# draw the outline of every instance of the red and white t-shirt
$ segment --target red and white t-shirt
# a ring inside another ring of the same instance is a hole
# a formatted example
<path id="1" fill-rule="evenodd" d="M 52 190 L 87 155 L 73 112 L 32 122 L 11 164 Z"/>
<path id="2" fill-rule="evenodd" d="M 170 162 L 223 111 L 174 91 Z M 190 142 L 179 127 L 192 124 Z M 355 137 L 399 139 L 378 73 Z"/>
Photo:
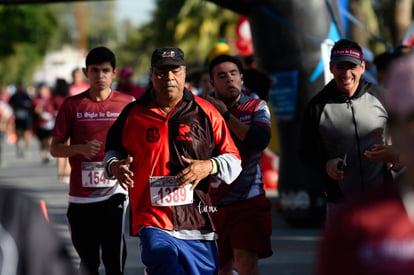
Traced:
<path id="1" fill-rule="evenodd" d="M 52 134 L 54 138 L 63 141 L 70 138 L 70 144 L 84 144 L 96 139 L 102 143 L 100 152 L 93 159 L 88 159 L 79 154 L 69 158 L 71 169 L 69 200 L 70 202 L 81 203 L 87 203 L 101 201 L 106 199 L 116 193 L 127 193 L 116 181 L 105 179 L 102 161 L 106 152 L 104 152 L 107 132 L 125 106 L 133 100 L 131 96 L 112 91 L 109 97 L 103 101 L 95 101 L 90 99 L 88 90 L 78 95 L 67 98 L 60 108 Z"/>

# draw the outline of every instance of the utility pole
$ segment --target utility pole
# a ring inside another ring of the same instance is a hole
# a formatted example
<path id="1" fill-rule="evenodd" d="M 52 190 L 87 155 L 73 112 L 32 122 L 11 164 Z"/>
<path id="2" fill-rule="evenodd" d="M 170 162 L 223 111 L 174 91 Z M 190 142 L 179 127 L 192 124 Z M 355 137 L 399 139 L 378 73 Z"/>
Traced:
<path id="1" fill-rule="evenodd" d="M 76 26 L 78 33 L 78 48 L 84 52 L 86 52 L 88 48 L 88 43 L 86 31 L 85 8 L 85 4 L 83 1 L 79 1 L 75 3 L 74 2 Z"/>
<path id="2" fill-rule="evenodd" d="M 413 0 L 392 0 L 392 18 L 391 22 L 392 32 L 392 37 L 394 45 L 400 45 L 404 37 L 404 36 L 411 24 L 412 18 L 412 10 Z"/>

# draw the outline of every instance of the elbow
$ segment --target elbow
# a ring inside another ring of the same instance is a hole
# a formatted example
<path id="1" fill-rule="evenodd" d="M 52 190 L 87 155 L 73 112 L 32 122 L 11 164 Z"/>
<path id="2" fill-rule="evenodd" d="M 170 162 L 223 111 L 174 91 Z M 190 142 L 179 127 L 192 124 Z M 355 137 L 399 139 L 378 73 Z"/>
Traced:
<path id="1" fill-rule="evenodd" d="M 240 174 L 242 170 L 241 161 L 239 158 L 233 155 L 229 154 L 224 154 L 214 158 L 218 162 L 219 172 L 217 175 L 217 177 L 227 184 L 231 184 Z"/>
<path id="2" fill-rule="evenodd" d="M 50 148 L 50 152 L 51 156 L 56 158 L 59 157 L 59 156 L 54 145 L 52 144 Z"/>
<path id="3" fill-rule="evenodd" d="M 268 128 L 264 127 L 251 126 L 248 131 L 244 140 L 244 142 L 247 148 L 251 148 L 252 150 L 263 151 L 268 145 L 270 141 L 271 135 L 270 131 Z"/>

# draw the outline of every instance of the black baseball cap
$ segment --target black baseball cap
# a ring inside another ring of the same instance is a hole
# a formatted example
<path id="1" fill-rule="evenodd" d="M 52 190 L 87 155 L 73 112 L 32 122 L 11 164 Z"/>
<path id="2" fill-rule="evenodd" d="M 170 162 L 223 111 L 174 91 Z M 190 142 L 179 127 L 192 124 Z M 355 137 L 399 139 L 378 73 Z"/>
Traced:
<path id="1" fill-rule="evenodd" d="M 165 47 L 163 48 L 159 48 L 155 49 L 151 57 L 151 67 L 159 68 L 168 67 L 176 67 L 185 65 L 184 57 L 184 53 L 183 52 L 180 48 L 169 47 Z"/>
<path id="2" fill-rule="evenodd" d="M 330 60 L 332 64 L 336 64 L 342 62 L 349 62 L 353 63 L 357 65 L 361 65 L 363 61 L 363 55 L 361 47 L 354 41 L 346 39 L 341 39 L 335 43 L 331 51 L 331 60 Z"/>

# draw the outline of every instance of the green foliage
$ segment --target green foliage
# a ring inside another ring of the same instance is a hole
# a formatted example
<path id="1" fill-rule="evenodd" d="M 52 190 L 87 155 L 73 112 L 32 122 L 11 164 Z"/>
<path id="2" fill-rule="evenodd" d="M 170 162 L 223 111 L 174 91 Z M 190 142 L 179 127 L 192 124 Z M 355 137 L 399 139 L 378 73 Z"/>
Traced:
<path id="1" fill-rule="evenodd" d="M 112 48 L 112 42 L 116 41 L 116 37 L 117 33 L 114 21 L 115 1 L 103 1 L 97 2 L 93 1 L 89 2 L 81 3 L 84 5 L 86 18 L 85 17 L 86 30 L 87 38 L 90 49 L 101 45 L 105 45 Z"/>
<path id="2" fill-rule="evenodd" d="M 0 20 L 2 23 L 0 26 L 0 36 L 3 38 L 0 42 L 0 57 L 3 57 L 12 54 L 16 43 L 23 43 L 32 44 L 41 54 L 47 49 L 47 43 L 56 23 L 54 17 L 46 10 L 38 6 L 30 6 L 24 5 L 22 6 L 8 6 L 0 7 Z"/>
<path id="3" fill-rule="evenodd" d="M 155 9 L 151 21 L 138 29 L 128 31 L 125 41 L 120 44 L 116 51 L 119 63 L 134 67 L 137 74 L 148 73 L 150 55 L 155 48 L 165 46 L 174 46 L 182 48 L 186 56 L 186 62 L 191 66 L 200 66 L 204 64 L 209 51 L 222 37 L 231 43 L 234 39 L 234 27 L 237 21 L 237 14 L 204 0 L 157 0 Z"/>
<path id="4" fill-rule="evenodd" d="M 75 4 L 83 5 L 81 9 L 84 15 L 82 26 L 85 27 L 85 39 L 88 43 L 87 47 L 90 48 L 99 45 L 106 45 L 113 48 L 117 35 L 116 28 L 114 24 L 114 10 L 115 2 L 111 1 L 104 1 L 102 2 L 94 2 L 60 3 L 36 5 L 12 5 L 0 6 L 0 35 L 2 38 L 0 42 L 0 83 L 10 83 L 18 80 L 22 80 L 29 84 L 36 68 L 42 61 L 47 51 L 61 49 L 63 45 L 68 45 L 79 46 L 79 27 L 76 20 Z"/>
<path id="5" fill-rule="evenodd" d="M 50 38 L 54 30 L 56 23 L 54 16 L 41 6 L 19 5 L 21 6 L 0 6 L 0 20 L 2 23 L 0 26 L 0 37 L 3 37 L 0 41 L 0 82 L 8 82 L 15 81 L 19 79 L 29 79 L 33 71 L 37 61 L 46 51 L 48 47 Z"/>

